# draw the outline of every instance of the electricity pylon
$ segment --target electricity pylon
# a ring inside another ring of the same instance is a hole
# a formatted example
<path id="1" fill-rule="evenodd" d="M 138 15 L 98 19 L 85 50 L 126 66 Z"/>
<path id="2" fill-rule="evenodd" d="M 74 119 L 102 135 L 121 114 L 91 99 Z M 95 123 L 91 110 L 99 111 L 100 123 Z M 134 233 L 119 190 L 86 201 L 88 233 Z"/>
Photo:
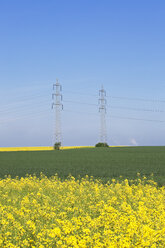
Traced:
<path id="1" fill-rule="evenodd" d="M 100 91 L 99 89 L 99 105 L 100 121 L 100 141 L 101 143 L 105 143 L 107 142 L 107 138 L 106 123 L 106 102 L 107 104 L 106 99 L 106 92 L 103 87 L 103 85 Z"/>
<path id="2" fill-rule="evenodd" d="M 62 93 L 61 95 L 62 90 L 62 86 L 61 85 L 58 81 L 58 79 L 57 79 L 55 84 L 53 84 L 53 89 L 54 93 L 52 95 L 52 99 L 54 99 L 53 103 L 52 104 L 52 110 L 55 106 L 55 142 L 53 143 L 58 143 L 58 142 L 62 143 L 62 139 L 61 124 L 61 111 L 63 110 L 62 97 Z"/>

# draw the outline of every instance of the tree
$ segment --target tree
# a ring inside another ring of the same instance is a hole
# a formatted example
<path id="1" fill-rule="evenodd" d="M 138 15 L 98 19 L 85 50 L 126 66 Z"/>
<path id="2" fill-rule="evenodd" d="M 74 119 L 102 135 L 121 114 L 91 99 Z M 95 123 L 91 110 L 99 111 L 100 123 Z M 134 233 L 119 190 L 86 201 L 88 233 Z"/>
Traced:
<path id="1" fill-rule="evenodd" d="M 60 150 L 61 144 L 61 142 L 56 142 L 54 145 L 54 150 Z"/>
<path id="2" fill-rule="evenodd" d="M 106 143 L 102 143 L 100 142 L 96 144 L 95 147 L 108 147 L 110 146 Z"/>

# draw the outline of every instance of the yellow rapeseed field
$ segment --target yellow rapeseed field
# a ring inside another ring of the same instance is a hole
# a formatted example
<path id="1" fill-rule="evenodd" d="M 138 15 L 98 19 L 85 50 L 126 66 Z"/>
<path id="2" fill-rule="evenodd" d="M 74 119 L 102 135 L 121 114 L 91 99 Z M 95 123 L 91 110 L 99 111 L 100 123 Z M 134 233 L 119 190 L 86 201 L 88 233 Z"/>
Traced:
<path id="1" fill-rule="evenodd" d="M 0 152 L 4 152 L 17 151 L 46 151 L 53 150 L 55 149 L 51 146 L 45 146 L 47 147 L 42 146 L 44 147 L 0 147 Z M 89 148 L 94 148 L 94 146 L 63 146 L 59 149 L 63 150 L 72 149 Z M 109 146 L 112 147 L 125 147 L 123 146 Z"/>
<path id="2" fill-rule="evenodd" d="M 100 181 L 88 177 L 77 180 L 70 176 L 67 180 L 63 181 L 56 176 L 49 178 L 41 175 L 41 177 L 29 176 L 19 179 L 18 178 L 12 179 L 10 177 L 0 180 L 0 247 L 5 247 L 16 248 L 20 247 L 24 248 L 35 247 L 41 248 L 48 247 L 56 247 L 60 248 L 73 247 L 77 248 L 90 247 L 107 247 L 111 248 L 116 247 L 123 248 L 130 247 L 150 247 L 154 248 L 159 247 L 165 247 L 165 187 L 157 187 L 155 182 L 140 178 L 135 181 L 131 181 L 125 180 L 119 183 L 113 179 L 111 183 L 104 184 Z"/>
<path id="3" fill-rule="evenodd" d="M 18 151 L 46 151 L 53 150 L 55 149 L 51 146 L 47 146 L 49 147 L 0 147 L 0 152 Z M 94 148 L 94 145 L 93 147 L 91 146 L 63 146 L 59 149 L 63 150 L 68 149 L 72 149 L 87 148 Z"/>

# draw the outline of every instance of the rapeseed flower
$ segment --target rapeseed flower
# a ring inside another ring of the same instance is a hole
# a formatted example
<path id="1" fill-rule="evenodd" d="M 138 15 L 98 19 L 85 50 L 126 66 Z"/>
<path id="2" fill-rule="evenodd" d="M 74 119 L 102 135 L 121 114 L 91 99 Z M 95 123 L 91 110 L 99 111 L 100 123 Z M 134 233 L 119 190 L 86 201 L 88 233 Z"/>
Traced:
<path id="1" fill-rule="evenodd" d="M 87 176 L 78 180 L 71 176 L 67 180 L 61 181 L 57 175 L 49 178 L 41 174 L 41 177 L 31 176 L 13 179 L 10 177 L 0 180 L 0 247 L 6 247 L 15 248 L 19 247 L 26 248 L 37 248 L 52 247 L 63 248 L 72 247 L 77 248 L 96 247 L 108 248 L 145 247 L 165 247 L 165 187 L 157 187 L 155 182 L 144 177 L 131 182 L 127 179 L 120 182 L 116 180 L 104 184 L 99 180 L 95 180 Z"/>

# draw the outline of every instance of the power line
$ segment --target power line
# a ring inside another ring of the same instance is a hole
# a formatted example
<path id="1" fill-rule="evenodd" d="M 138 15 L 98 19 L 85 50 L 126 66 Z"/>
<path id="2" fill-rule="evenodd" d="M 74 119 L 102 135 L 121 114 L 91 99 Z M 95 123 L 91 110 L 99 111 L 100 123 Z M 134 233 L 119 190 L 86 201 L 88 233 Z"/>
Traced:
<path id="1" fill-rule="evenodd" d="M 76 104 L 74 103 L 78 104 L 89 105 L 95 106 L 98 106 L 98 104 L 88 103 L 83 102 L 71 101 L 65 100 L 63 102 Z"/>
<path id="2" fill-rule="evenodd" d="M 38 98 L 46 98 L 47 94 L 45 93 L 43 94 L 33 94 L 29 96 L 25 96 L 21 101 L 21 99 L 15 102 L 13 102 L 3 105 L 1 103 L 1 108 L 4 107 L 13 106 L 13 104 L 21 104 L 29 101 L 36 100 Z M 128 100 L 135 101 L 151 102 L 156 103 L 165 103 L 165 100 L 155 99 L 138 98 L 128 97 L 123 96 L 119 96 L 107 95 L 107 98 L 114 99 Z M 89 94 L 80 92 L 70 91 L 63 91 L 70 94 L 72 94 L 77 95 L 97 97 L 97 95 L 95 94 Z M 153 110 L 152 112 L 165 112 L 163 111 L 157 111 Z M 89 104 L 92 105 L 96 105 L 94 104 Z M 71 102 L 73 101 L 69 101 L 67 102 Z M 113 107 L 116 108 L 118 107 Z M 86 104 L 85 102 L 84 104 Z M 1 109 L 0 111 L 2 111 Z M 139 111 L 138 109 L 137 111 Z M 146 111 L 145 109 L 144 111 Z M 151 111 L 150 109 L 149 111 Z"/>
<path id="3" fill-rule="evenodd" d="M 49 103 L 48 104 L 50 103 L 46 100 L 47 101 L 43 101 L 37 102 L 34 106 L 33 102 L 31 105 L 31 103 L 25 106 L 19 106 L 19 107 L 14 109 L 12 108 L 7 109 L 7 111 L 5 110 L 1 110 L 0 113 L 8 114 L 12 113 L 16 114 L 18 113 L 19 115 L 20 111 L 18 110 L 24 110 L 24 112 L 27 107 L 32 107 L 34 109 L 35 106 L 36 108 L 36 104 L 39 105 L 42 103 L 45 105 L 45 103 Z M 124 109 L 134 111 L 150 112 L 159 113 L 164 113 L 165 111 L 157 109 L 143 109 L 128 107 L 116 106 L 110 105 L 106 105 L 111 107 L 111 109 Z M 63 101 L 67 103 L 79 104 L 93 106 L 97 106 L 98 108 L 98 104 L 84 102 L 72 101 Z M 76 113 L 81 113 L 79 112 L 78 112 Z M 75 112 L 74 110 L 73 112 Z M 91 112 L 90 114 L 92 114 Z"/>
<path id="4" fill-rule="evenodd" d="M 25 105 L 21 105 L 14 108 L 13 106 L 13 108 L 9 108 L 1 110 L 0 111 L 1 114 L 16 113 L 22 110 L 24 111 L 28 108 L 33 108 L 33 109 L 37 106 L 39 105 L 39 107 L 42 103 L 45 107 L 45 104 L 46 102 L 48 107 L 50 103 L 50 100 L 48 103 L 48 100 L 43 100 L 45 101 L 39 101 L 36 103 L 37 102 L 33 103 L 26 103 Z"/>
<path id="5" fill-rule="evenodd" d="M 112 115 L 111 117 L 113 118 L 122 119 L 127 119 L 132 120 L 143 121 L 152 122 L 165 123 L 165 121 L 159 120 L 152 120 L 139 118 L 125 117 L 121 117 Z"/>
<path id="6" fill-rule="evenodd" d="M 4 119 L 5 120 L 0 120 L 0 124 L 11 122 L 18 120 L 27 119 L 32 119 L 37 117 L 44 116 L 47 114 L 47 110 L 43 111 L 37 112 L 39 111 L 35 112 L 31 112 L 31 113 L 18 117 L 20 116 L 14 118 Z"/>
<path id="7" fill-rule="evenodd" d="M 160 113 L 164 113 L 165 111 L 157 109 L 150 109 L 140 108 L 126 107 L 120 106 L 106 105 L 109 107 L 117 109 L 122 109 L 136 111 L 149 112 Z M 93 106 L 98 106 L 98 104 L 90 103 L 81 102 L 75 101 L 63 101 L 67 103 L 79 104 Z"/>
<path id="8" fill-rule="evenodd" d="M 120 119 L 136 120 L 139 121 L 155 122 L 160 123 L 165 123 L 165 121 L 161 120 L 146 119 L 140 118 L 124 117 L 114 115 L 110 115 L 111 118 Z M 96 113 L 92 113 L 80 111 L 75 111 L 67 109 L 65 109 L 64 112 L 68 112 L 80 114 L 96 115 L 98 114 Z M 107 117 L 107 119 L 111 120 L 110 119 L 110 118 Z"/>
<path id="9" fill-rule="evenodd" d="M 13 108 L 11 108 L 0 110 L 0 113 L 4 113 L 7 114 L 11 112 L 12 113 L 20 113 L 16 110 L 23 110 L 29 107 L 33 108 L 34 110 L 34 106 L 36 106 L 36 104 L 39 104 L 39 106 L 42 102 L 45 106 L 45 103 L 48 103 L 48 100 L 46 100 L 35 103 L 35 105 L 31 102 L 29 103 L 29 101 L 35 100 L 37 98 L 42 98 L 47 95 L 41 95 L 37 94 L 30 97 L 29 96 L 27 100 L 22 100 L 16 103 L 27 103 L 29 104 L 23 106 L 23 105 Z M 164 113 L 165 111 L 158 109 L 151 109 L 127 107 L 110 105 L 106 105 L 109 107 L 111 107 L 111 109 L 122 109 L 134 111 L 150 112 L 157 113 Z M 152 120 L 136 118 L 126 117 L 114 116 L 110 116 L 113 118 L 135 120 L 144 121 L 159 122 L 163 122 L 165 121 L 157 120 Z M 134 100 L 146 101 L 161 102 L 165 102 L 165 101 L 159 100 L 144 99 L 138 98 L 119 97 L 111 96 L 113 98 L 129 99 Z M 69 103 L 86 105 L 91 106 L 97 106 L 98 108 L 98 104 L 85 102 L 67 100 L 63 102 Z M 80 93 L 78 94 L 92 96 L 96 96 L 98 95 L 94 95 L 88 94 Z M 66 91 L 64 92 L 69 92 L 77 95 L 77 93 L 75 92 L 70 91 Z M 5 106 L 12 106 L 12 104 L 9 104 Z M 75 114 L 75 111 L 71 111 L 69 112 L 74 112 Z M 77 113 L 83 113 L 78 111 Z M 90 115 L 94 113 L 89 113 Z M 21 119 L 21 117 L 18 118 Z M 85 111 L 84 113 L 86 113 Z"/>
<path id="10" fill-rule="evenodd" d="M 160 113 L 164 113 L 165 111 L 157 109 L 151 109 L 137 108 L 127 107 L 117 106 L 113 106 L 113 105 L 109 107 L 117 109 L 122 109 L 136 111 L 149 112 Z"/>
<path id="11" fill-rule="evenodd" d="M 34 117 L 34 118 L 39 116 L 43 116 L 44 113 L 44 117 L 47 113 L 47 109 L 44 110 L 39 112 L 38 111 L 36 112 L 32 112 L 22 116 L 5 120 L 0 120 L 0 124 L 3 123 L 5 123 L 17 120 L 29 118 Z M 141 121 L 154 122 L 161 123 L 165 123 L 165 121 L 161 120 L 154 120 L 150 119 L 136 118 L 128 117 L 124 117 L 113 115 L 111 115 L 111 118 L 118 119 L 124 119 Z M 99 114 L 90 112 L 77 111 L 66 109 L 65 108 L 64 112 L 68 112 L 72 113 L 81 114 L 93 115 L 97 116 Z M 109 119 L 108 117 L 107 119 Z M 43 115 L 40 115 L 41 114 Z"/>
<path id="12" fill-rule="evenodd" d="M 26 97 L 21 100 L 20 98 L 20 100 L 5 104 L 1 104 L 1 108 L 4 107 L 13 106 L 13 103 L 15 105 L 25 103 L 29 101 L 32 101 L 37 99 L 38 98 L 47 98 L 48 100 L 47 94 L 42 94 L 44 95 L 34 95 L 29 97 L 29 95 L 26 99 Z"/>
<path id="13" fill-rule="evenodd" d="M 165 100 L 155 99 L 139 98 L 128 97 L 126 96 L 127 97 L 119 96 L 107 95 L 107 98 L 112 98 L 116 99 L 114 98 L 118 99 L 129 100 L 137 101 L 150 102 L 159 103 L 157 102 L 161 103 L 165 103 Z M 96 96 L 98 95 L 92 94 L 88 94 L 79 92 L 71 91 L 66 91 L 64 92 L 76 95 L 92 96 L 98 97 Z"/>
<path id="14" fill-rule="evenodd" d="M 30 102 L 37 99 L 38 98 L 46 98 L 46 95 L 44 94 L 41 95 L 37 94 L 38 95 L 33 95 L 29 97 L 26 99 L 21 100 L 13 103 L 13 102 L 8 104 L 2 105 L 1 106 L 0 113 L 3 113 L 9 110 L 9 111 L 13 109 L 15 110 L 17 108 L 24 108 L 24 106 L 22 104 Z M 158 113 L 164 113 L 165 111 L 157 109 L 153 109 L 137 108 L 130 107 L 116 106 L 110 105 L 111 108 L 132 110 L 139 111 L 151 112 Z M 132 98 L 125 97 L 113 96 L 108 96 L 111 98 L 133 100 L 147 101 L 151 101 L 155 103 L 156 102 L 165 102 L 164 100 L 154 100 L 150 99 Z M 72 101 L 64 101 L 70 103 L 74 103 L 94 106 L 98 106 L 97 104 L 91 103 L 82 102 Z M 64 92 L 69 92 L 77 95 L 78 94 L 89 96 L 94 96 L 96 97 L 97 95 L 88 94 L 82 93 L 78 93 L 70 91 L 66 91 Z M 12 108 L 9 107 L 11 106 L 13 107 L 13 104 L 21 104 L 21 106 L 16 107 Z M 7 109 L 2 109 L 2 107 L 7 107 Z M 45 99 L 45 101 L 48 101 L 48 99 Z M 35 105 L 37 104 L 36 102 Z"/>
<path id="15" fill-rule="evenodd" d="M 93 115 L 98 116 L 98 114 L 96 113 L 92 113 L 80 111 L 77 111 L 66 109 L 62 111 L 72 113 L 82 114 Z"/>
<path id="16" fill-rule="evenodd" d="M 114 96 L 108 96 L 111 98 L 121 99 L 126 100 L 140 101 L 147 102 L 152 102 L 157 103 L 158 102 L 165 103 L 165 100 L 152 99 L 140 98 L 134 98 L 128 97 Z"/>
<path id="17" fill-rule="evenodd" d="M 90 96 L 97 97 L 97 94 L 90 94 L 79 92 L 71 91 L 67 91 L 65 90 L 62 92 L 66 93 L 64 92 L 75 95 L 79 95 Z"/>
<path id="18" fill-rule="evenodd" d="M 14 108 L 9 108 L 1 110 L 0 111 L 1 115 L 2 114 L 19 113 L 21 110 L 26 111 L 24 110 L 31 107 L 32 109 L 38 105 L 39 105 L 47 103 L 47 105 L 49 105 L 49 101 L 46 99 L 42 101 L 38 101 L 34 106 L 34 103 L 25 102 L 25 105 L 18 106 Z M 159 113 L 163 113 L 165 112 L 164 110 L 156 109 L 152 109 L 138 108 L 118 106 L 110 105 L 106 105 L 112 109 L 120 109 L 133 111 L 148 112 Z M 98 106 L 98 104 L 91 103 L 85 102 L 74 101 L 66 100 L 62 102 L 77 104 L 92 106 Z"/>

